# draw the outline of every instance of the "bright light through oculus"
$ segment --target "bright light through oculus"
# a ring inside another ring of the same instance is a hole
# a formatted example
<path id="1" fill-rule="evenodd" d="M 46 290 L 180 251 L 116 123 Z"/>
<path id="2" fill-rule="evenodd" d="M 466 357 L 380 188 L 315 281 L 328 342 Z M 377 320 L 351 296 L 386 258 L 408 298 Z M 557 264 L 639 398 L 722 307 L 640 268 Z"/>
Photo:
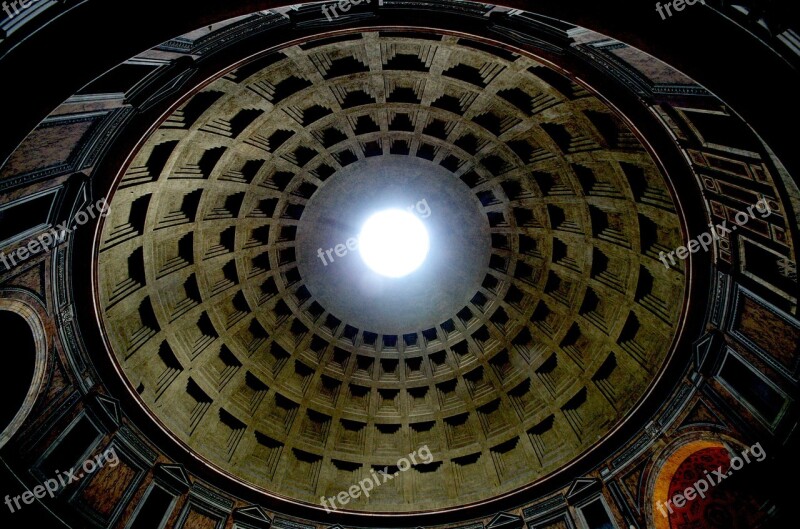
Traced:
<path id="1" fill-rule="evenodd" d="M 424 262 L 429 250 L 429 239 L 427 231 L 421 220 L 408 211 L 397 209 L 391 209 L 376 213 L 367 219 L 362 228 L 359 238 L 359 251 L 364 262 L 373 271 L 384 276 L 396 278 L 405 276 L 416 270 Z"/>

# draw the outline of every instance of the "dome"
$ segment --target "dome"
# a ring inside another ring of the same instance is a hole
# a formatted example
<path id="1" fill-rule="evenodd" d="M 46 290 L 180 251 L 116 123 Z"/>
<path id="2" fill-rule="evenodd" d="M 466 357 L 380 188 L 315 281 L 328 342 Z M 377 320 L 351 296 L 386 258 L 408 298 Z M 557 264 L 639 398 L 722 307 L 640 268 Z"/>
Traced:
<path id="1" fill-rule="evenodd" d="M 799 473 L 796 445 L 800 330 L 796 265 L 800 160 L 795 142 L 782 125 L 797 118 L 800 28 L 782 2 L 680 2 L 601 4 L 584 0 L 482 3 L 463 0 L 342 0 L 295 4 L 270 1 L 114 4 L 89 2 L 11 2 L 0 5 L 0 101 L 5 127 L 0 139 L 0 315 L 6 339 L 0 454 L 0 525 L 120 529 L 652 529 L 790 526 L 794 497 L 774 476 Z"/>
<path id="2" fill-rule="evenodd" d="M 218 76 L 178 106 L 147 138 L 120 179 L 99 242 L 99 301 L 107 338 L 126 381 L 157 420 L 194 453 L 227 474 L 266 492 L 313 504 L 377 469 L 396 468 L 397 459 L 426 445 L 434 460 L 387 484 L 353 509 L 378 512 L 446 508 L 483 500 L 523 487 L 571 463 L 621 422 L 642 399 L 664 365 L 677 330 L 687 278 L 679 268 L 667 269 L 656 259 L 658 246 L 641 244 L 652 231 L 661 231 L 664 241 L 680 241 L 680 223 L 666 178 L 626 120 L 589 88 L 537 58 L 484 42 L 435 33 L 359 32 L 271 51 Z M 410 208 L 431 231 L 431 255 L 418 271 L 404 279 L 385 279 L 373 273 L 344 246 L 370 214 L 385 207 Z M 138 233 L 118 220 L 135 209 L 141 219 Z"/>

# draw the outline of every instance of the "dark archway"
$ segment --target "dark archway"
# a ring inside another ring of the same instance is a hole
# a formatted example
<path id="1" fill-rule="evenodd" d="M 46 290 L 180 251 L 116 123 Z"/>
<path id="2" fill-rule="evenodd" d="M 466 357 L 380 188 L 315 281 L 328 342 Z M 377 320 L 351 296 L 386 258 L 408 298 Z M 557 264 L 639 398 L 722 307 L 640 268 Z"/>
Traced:
<path id="1" fill-rule="evenodd" d="M 7 345 L 6 361 L 13 366 L 9 369 L 0 370 L 0 399 L 4 403 L 0 410 L 0 431 L 4 431 L 12 422 L 19 411 L 23 406 L 34 378 L 36 362 L 36 346 L 33 333 L 27 321 L 21 316 L 12 311 L 0 310 L 0 327 L 3 331 Z"/>

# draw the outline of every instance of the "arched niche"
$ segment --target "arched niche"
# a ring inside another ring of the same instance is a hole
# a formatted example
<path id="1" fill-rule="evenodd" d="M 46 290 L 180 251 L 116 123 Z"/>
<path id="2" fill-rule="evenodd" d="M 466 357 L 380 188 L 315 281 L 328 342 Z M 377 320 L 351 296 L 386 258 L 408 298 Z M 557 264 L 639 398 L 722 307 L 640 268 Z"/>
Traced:
<path id="1" fill-rule="evenodd" d="M 721 468 L 724 474 L 733 469 L 726 479 L 733 480 L 738 471 L 740 479 L 744 476 L 742 471 L 755 464 L 755 459 L 746 463 L 737 456 L 750 448 L 738 441 L 725 436 L 696 433 L 671 444 L 663 450 L 653 465 L 648 482 L 646 511 L 649 518 L 648 526 L 657 529 L 681 529 L 686 527 L 714 529 L 721 527 L 732 529 L 739 527 L 748 527 L 747 523 L 733 527 L 731 517 L 743 523 L 742 512 L 749 513 L 748 522 L 763 518 L 763 513 L 753 513 L 760 509 L 752 492 L 730 491 L 730 482 L 719 480 L 714 471 Z M 675 508 L 671 511 L 665 507 L 666 501 L 689 486 L 695 484 L 700 479 L 711 482 L 703 498 L 698 496 L 688 501 L 680 508 Z M 739 459 L 739 466 L 731 466 L 732 458 Z"/>
<path id="2" fill-rule="evenodd" d="M 39 393 L 46 373 L 47 357 L 47 338 L 42 321 L 33 307 L 21 301 L 0 297 L 0 328 L 3 334 L 4 348 L 6 352 L 4 366 L 0 373 L 0 398 L 3 404 L 0 414 L 0 449 L 4 446 L 19 429 L 32 409 Z"/>

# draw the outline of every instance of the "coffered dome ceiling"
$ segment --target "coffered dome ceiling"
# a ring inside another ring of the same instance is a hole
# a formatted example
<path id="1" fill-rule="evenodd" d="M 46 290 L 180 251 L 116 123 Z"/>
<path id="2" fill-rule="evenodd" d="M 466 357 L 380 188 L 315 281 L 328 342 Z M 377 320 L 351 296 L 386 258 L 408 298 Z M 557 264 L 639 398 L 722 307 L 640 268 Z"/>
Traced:
<path id="1" fill-rule="evenodd" d="M 657 253 L 681 245 L 681 226 L 666 179 L 630 128 L 593 91 L 537 59 L 466 38 L 421 33 L 365 32 L 308 42 L 260 56 L 214 80 L 179 106 L 143 144 L 118 183 L 99 243 L 98 294 L 106 336 L 120 370 L 141 401 L 169 432 L 218 469 L 262 491 L 313 504 L 387 465 L 427 444 L 434 463 L 415 466 L 348 507 L 358 511 L 380 512 L 442 509 L 484 500 L 535 482 L 572 462 L 625 419 L 658 376 L 677 333 L 687 280 L 682 268 L 665 269 Z M 430 261 L 408 279 L 388 281 L 365 270 L 359 256 L 333 254 L 333 263 L 318 256 L 355 235 L 362 220 L 379 205 L 410 206 L 423 202 L 433 240 Z"/>

